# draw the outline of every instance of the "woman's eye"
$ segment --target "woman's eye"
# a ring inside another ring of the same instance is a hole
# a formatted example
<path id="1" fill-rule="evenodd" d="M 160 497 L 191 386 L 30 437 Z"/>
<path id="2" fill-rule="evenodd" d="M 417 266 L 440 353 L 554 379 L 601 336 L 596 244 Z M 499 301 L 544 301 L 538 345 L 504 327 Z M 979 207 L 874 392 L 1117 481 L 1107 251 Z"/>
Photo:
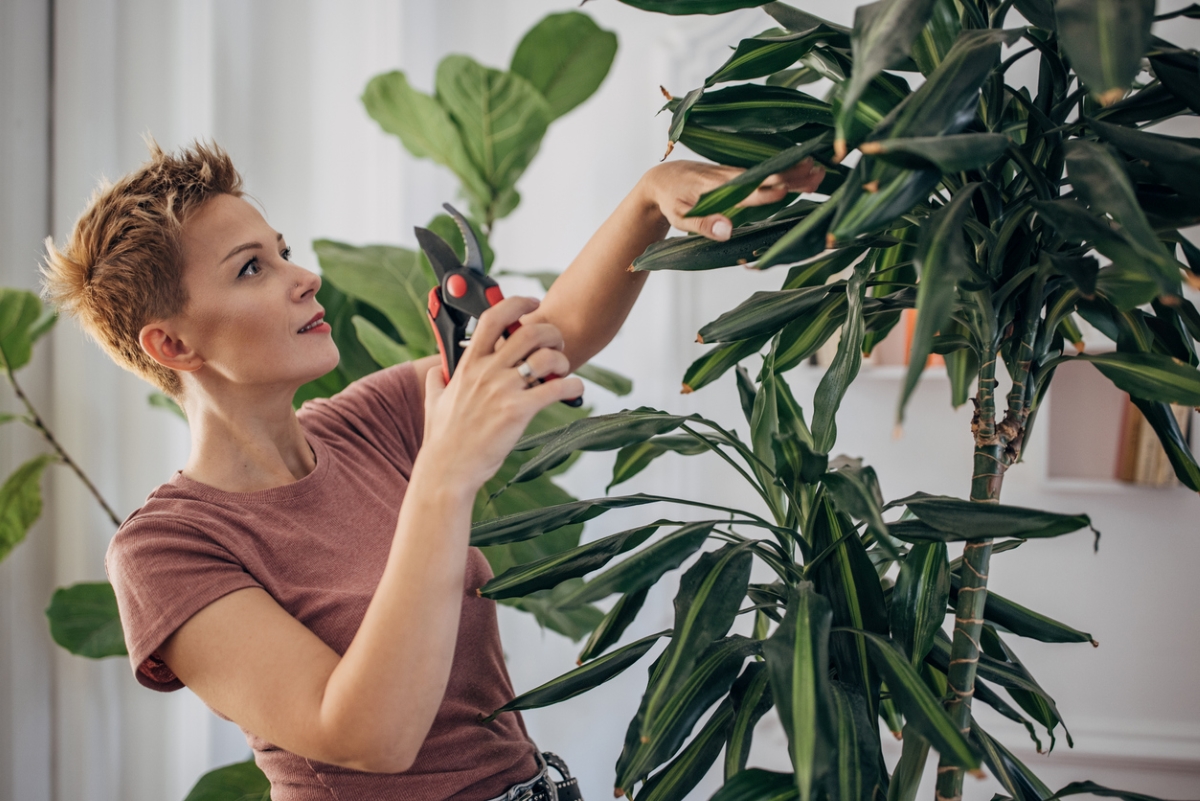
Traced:
<path id="1" fill-rule="evenodd" d="M 238 277 L 258 274 L 260 270 L 259 262 L 257 258 L 252 258 L 243 266 L 239 272 Z"/>
<path id="2" fill-rule="evenodd" d="M 291 247 L 285 247 L 281 253 L 281 257 L 286 261 L 290 261 L 290 257 L 292 253 Z"/>

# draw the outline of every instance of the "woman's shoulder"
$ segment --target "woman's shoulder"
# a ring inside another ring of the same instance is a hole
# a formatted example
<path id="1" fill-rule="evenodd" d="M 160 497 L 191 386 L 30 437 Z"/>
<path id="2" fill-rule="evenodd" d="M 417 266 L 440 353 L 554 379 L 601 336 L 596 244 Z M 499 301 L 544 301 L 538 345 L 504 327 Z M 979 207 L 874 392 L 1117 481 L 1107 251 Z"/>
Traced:
<path id="1" fill-rule="evenodd" d="M 420 446 L 424 427 L 423 394 L 415 364 L 408 362 L 376 371 L 351 383 L 345 389 L 330 397 L 307 400 L 297 413 L 305 428 L 321 436 L 364 443 L 410 464 Z"/>

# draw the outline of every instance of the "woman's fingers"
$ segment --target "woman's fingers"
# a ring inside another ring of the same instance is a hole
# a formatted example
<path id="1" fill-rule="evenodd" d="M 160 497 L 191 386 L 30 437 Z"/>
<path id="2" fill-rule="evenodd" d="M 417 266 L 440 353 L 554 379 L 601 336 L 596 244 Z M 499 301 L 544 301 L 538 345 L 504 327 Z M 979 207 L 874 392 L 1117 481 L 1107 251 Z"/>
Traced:
<path id="1" fill-rule="evenodd" d="M 540 305 L 537 299 L 515 296 L 507 298 L 482 313 L 471 337 L 471 344 L 464 355 L 463 362 L 473 361 L 494 352 L 499 348 L 497 344 L 504 332 L 523 316 L 535 310 Z"/>
<path id="2" fill-rule="evenodd" d="M 530 354 L 523 364 L 528 365 L 529 378 L 524 380 L 528 385 L 548 376 L 565 376 L 570 370 L 570 364 L 566 356 L 560 351 L 546 348 L 542 348 Z M 515 369 L 520 376 L 521 368 L 519 364 Z"/>
<path id="3" fill-rule="evenodd" d="M 676 228 L 683 231 L 700 234 L 708 238 L 719 241 L 726 241 L 732 233 L 732 222 L 722 214 L 715 214 L 702 217 L 686 217 L 681 214 L 671 222 Z"/>
<path id="4" fill-rule="evenodd" d="M 562 334 L 556 326 L 548 323 L 540 323 L 523 326 L 509 337 L 507 341 L 494 347 L 501 368 L 513 367 L 540 349 L 562 350 L 564 346 Z"/>

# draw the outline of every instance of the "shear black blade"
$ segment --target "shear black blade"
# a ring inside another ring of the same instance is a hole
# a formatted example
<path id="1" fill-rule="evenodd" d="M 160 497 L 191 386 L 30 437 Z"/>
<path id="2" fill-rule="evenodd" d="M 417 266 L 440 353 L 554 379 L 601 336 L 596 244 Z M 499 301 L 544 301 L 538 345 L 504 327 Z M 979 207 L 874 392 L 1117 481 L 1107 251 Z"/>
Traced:
<path id="1" fill-rule="evenodd" d="M 454 250 L 439 236 L 430 230 L 420 227 L 415 227 L 414 230 L 419 244 L 431 263 L 438 281 L 440 285 L 447 273 L 459 269 L 463 266 Z"/>
<path id="2" fill-rule="evenodd" d="M 472 228 L 464 216 L 448 203 L 444 203 L 443 207 L 455 221 L 461 231 L 466 247 L 466 259 L 465 266 L 478 272 L 484 273 L 484 265 L 481 248 Z"/>

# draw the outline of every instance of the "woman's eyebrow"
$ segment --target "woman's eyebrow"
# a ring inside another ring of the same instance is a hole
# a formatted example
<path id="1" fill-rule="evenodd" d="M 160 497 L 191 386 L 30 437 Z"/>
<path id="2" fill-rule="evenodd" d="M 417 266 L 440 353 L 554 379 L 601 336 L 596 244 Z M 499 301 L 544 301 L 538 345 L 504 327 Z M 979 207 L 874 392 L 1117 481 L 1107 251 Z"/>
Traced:
<path id="1" fill-rule="evenodd" d="M 263 246 L 258 242 L 248 242 L 237 246 L 227 254 L 227 256 L 222 259 L 222 263 L 228 260 L 239 253 L 248 250 L 255 249 L 259 249 Z M 282 242 L 283 238 L 282 233 L 277 233 L 276 242 Z"/>

